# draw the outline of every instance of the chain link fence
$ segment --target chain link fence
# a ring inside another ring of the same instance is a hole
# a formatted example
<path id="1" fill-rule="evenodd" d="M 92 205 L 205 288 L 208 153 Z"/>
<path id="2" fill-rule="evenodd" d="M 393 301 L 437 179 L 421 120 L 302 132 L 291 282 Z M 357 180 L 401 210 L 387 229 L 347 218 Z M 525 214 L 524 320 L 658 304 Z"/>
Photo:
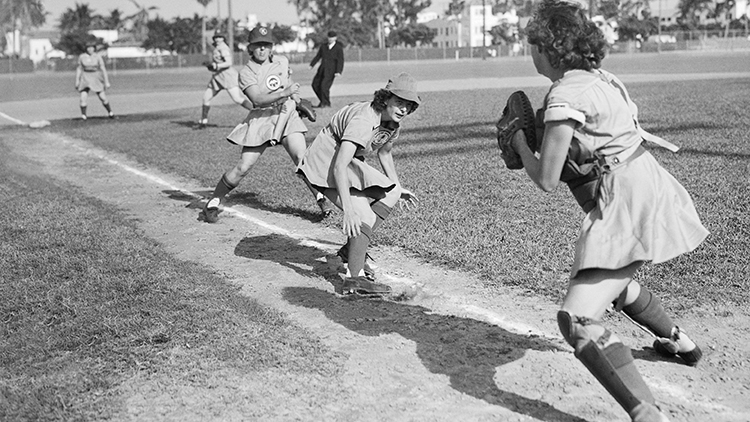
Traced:
<path id="1" fill-rule="evenodd" d="M 666 32 L 642 41 L 617 42 L 611 47 L 610 54 L 634 54 L 667 51 L 713 51 L 750 50 L 750 35 L 747 30 L 736 30 L 728 31 L 718 30 L 716 31 L 688 31 Z M 348 63 L 357 62 L 386 61 L 454 60 L 521 56 L 530 55 L 528 45 L 521 43 L 515 45 L 503 45 L 484 48 L 478 47 L 450 47 L 436 48 L 430 47 L 371 49 L 349 48 L 345 50 L 345 59 Z M 119 70 L 165 68 L 181 68 L 200 67 L 208 56 L 200 54 L 187 55 L 178 54 L 174 55 L 129 58 L 105 58 L 108 71 L 115 72 Z M 24 73 L 38 71 L 75 71 L 77 64 L 77 58 L 69 58 L 44 61 L 36 64 L 27 59 L 14 59 L 0 58 L 0 73 Z M 310 63 L 316 52 L 294 53 L 282 53 L 294 64 Z M 249 58 L 248 52 L 235 52 L 235 63 L 245 63 Z"/>

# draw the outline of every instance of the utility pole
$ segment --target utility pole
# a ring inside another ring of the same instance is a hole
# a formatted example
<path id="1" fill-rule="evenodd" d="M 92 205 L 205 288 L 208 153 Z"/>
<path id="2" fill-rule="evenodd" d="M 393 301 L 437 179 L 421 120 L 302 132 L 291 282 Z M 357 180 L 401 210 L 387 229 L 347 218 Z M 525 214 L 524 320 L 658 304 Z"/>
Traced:
<path id="1" fill-rule="evenodd" d="M 657 42 L 657 52 L 660 53 L 661 51 L 661 41 L 662 41 L 661 37 L 662 31 L 661 32 L 662 20 L 662 0 L 659 0 L 659 14 L 657 22 L 658 23 Z"/>
<path id="2" fill-rule="evenodd" d="M 485 0 L 482 0 L 482 5 L 483 9 L 482 14 L 483 18 L 482 31 L 482 47 L 481 52 L 482 60 L 486 60 L 486 9 Z"/>
<path id="3" fill-rule="evenodd" d="M 227 32 L 228 38 L 228 43 L 233 55 L 234 55 L 234 24 L 232 14 L 232 0 L 227 0 L 228 4 Z"/>

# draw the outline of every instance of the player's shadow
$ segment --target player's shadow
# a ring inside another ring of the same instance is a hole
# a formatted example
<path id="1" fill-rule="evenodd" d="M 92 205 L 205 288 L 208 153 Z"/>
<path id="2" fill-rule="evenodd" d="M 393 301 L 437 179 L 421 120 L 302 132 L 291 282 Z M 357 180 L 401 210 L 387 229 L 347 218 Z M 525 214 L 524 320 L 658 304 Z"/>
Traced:
<path id="1" fill-rule="evenodd" d="M 234 126 L 226 125 L 220 125 L 213 123 L 209 123 L 204 125 L 200 125 L 197 121 L 179 120 L 173 120 L 169 123 L 179 126 L 195 130 L 203 130 L 203 129 L 207 130 L 220 128 L 225 129 L 229 129 L 234 128 Z"/>
<path id="2" fill-rule="evenodd" d="M 340 292 L 342 280 L 339 274 L 344 271 L 341 260 L 333 254 L 312 246 L 303 245 L 298 241 L 289 237 L 277 234 L 266 235 L 243 238 L 236 246 L 234 252 L 236 256 L 254 259 L 271 261 L 293 270 L 303 276 L 311 278 L 323 278 L 334 286 L 335 291 Z M 339 248 L 339 244 L 323 240 L 315 240 L 320 243 L 329 245 L 333 248 Z"/>
<path id="3" fill-rule="evenodd" d="M 312 222 L 319 222 L 336 214 L 335 212 L 331 213 L 328 217 L 319 212 L 310 211 L 288 206 L 281 206 L 275 207 L 269 206 L 258 200 L 256 194 L 248 192 L 237 192 L 228 196 L 223 203 L 224 206 L 230 206 L 240 204 L 253 208 L 283 214 L 293 215 Z M 164 190 L 163 193 L 167 195 L 170 199 L 187 203 L 184 207 L 199 211 L 197 219 L 204 222 L 204 217 L 202 212 L 205 200 L 211 196 L 214 191 L 195 191 L 194 194 L 203 197 L 198 198 L 185 192 L 177 190 Z"/>
<path id="4" fill-rule="evenodd" d="M 520 359 L 530 350 L 559 353 L 568 351 L 561 346 L 539 337 L 515 334 L 499 327 L 472 319 L 434 314 L 424 307 L 382 300 L 345 300 L 315 288 L 288 287 L 283 290 L 283 296 L 290 304 L 320 310 L 331 320 L 359 334 L 373 337 L 385 334 L 397 334 L 416 343 L 417 354 L 427 369 L 433 373 L 447 375 L 452 388 L 476 398 L 543 421 L 581 422 L 586 420 L 557 409 L 544 401 L 525 397 L 512 391 L 500 390 L 494 380 L 496 368 Z M 529 373 L 530 377 L 541 377 L 545 375 Z M 361 356 L 364 365 L 367 361 L 367 356 Z"/>

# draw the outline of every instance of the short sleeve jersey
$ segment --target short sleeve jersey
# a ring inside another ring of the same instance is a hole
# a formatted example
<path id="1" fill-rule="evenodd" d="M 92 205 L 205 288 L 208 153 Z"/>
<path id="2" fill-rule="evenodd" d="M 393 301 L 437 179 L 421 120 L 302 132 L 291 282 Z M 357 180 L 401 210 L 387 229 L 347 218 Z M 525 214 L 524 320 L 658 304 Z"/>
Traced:
<path id="1" fill-rule="evenodd" d="M 89 72 L 94 72 L 100 70 L 101 61 L 101 57 L 96 53 L 89 55 L 88 53 L 84 53 L 79 55 L 78 61 L 79 65 L 84 71 Z"/>
<path id="2" fill-rule="evenodd" d="M 287 57 L 274 55 L 261 65 L 251 58 L 239 74 L 239 86 L 242 91 L 253 85 L 257 85 L 262 93 L 271 93 L 281 89 L 285 89 L 289 84 L 291 72 Z M 255 105 L 261 107 L 264 105 Z"/>
<path id="3" fill-rule="evenodd" d="M 359 147 L 354 155 L 361 157 L 370 152 L 379 149 L 389 141 L 393 141 L 398 138 L 400 131 L 400 126 L 393 122 L 381 122 L 381 114 L 374 110 L 369 102 L 357 102 L 349 105 L 335 113 L 326 129 L 333 136 L 337 143 L 347 140 L 354 143 Z"/>
<path id="4" fill-rule="evenodd" d="M 227 44 L 222 42 L 222 43 L 218 45 L 213 49 L 212 54 L 212 61 L 215 63 L 222 63 L 226 62 L 232 65 L 233 63 L 232 53 L 230 48 Z"/>
<path id="5" fill-rule="evenodd" d="M 544 122 L 572 120 L 576 122 L 574 141 L 579 141 L 581 147 L 590 151 L 598 151 L 604 155 L 616 154 L 641 143 L 642 138 L 634 121 L 634 104 L 626 99 L 623 85 L 610 73 L 599 70 L 591 71 L 573 70 L 565 73 L 564 77 L 553 84 L 545 100 Z"/>

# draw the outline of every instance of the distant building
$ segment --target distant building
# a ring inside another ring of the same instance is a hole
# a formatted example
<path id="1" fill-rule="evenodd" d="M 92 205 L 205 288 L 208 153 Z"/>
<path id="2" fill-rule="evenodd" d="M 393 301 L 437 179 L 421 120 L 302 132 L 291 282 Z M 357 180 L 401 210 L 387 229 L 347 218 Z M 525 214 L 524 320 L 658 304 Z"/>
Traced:
<path id="1" fill-rule="evenodd" d="M 514 8 L 503 14 L 493 14 L 491 2 L 486 0 L 483 6 L 481 0 L 467 1 L 463 12 L 459 15 L 442 15 L 435 12 L 430 12 L 418 15 L 418 21 L 423 23 L 434 31 L 432 47 L 466 47 L 491 46 L 492 38 L 488 32 L 494 27 L 504 22 L 513 25 L 518 25 L 519 19 Z"/>

